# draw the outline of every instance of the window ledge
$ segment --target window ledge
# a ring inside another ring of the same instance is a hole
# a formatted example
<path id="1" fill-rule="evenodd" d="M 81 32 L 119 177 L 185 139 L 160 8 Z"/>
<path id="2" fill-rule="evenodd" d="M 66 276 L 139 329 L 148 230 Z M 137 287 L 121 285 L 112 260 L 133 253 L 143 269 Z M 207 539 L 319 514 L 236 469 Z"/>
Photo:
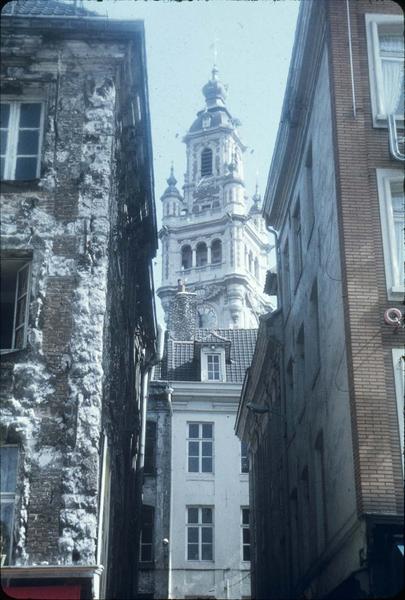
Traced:
<path id="1" fill-rule="evenodd" d="M 39 185 L 41 179 L 36 179 L 32 180 L 28 180 L 24 181 L 20 180 L 1 180 L 1 191 L 4 193 L 12 193 L 20 191 L 29 190 L 39 190 L 41 189 Z"/>
<path id="2" fill-rule="evenodd" d="M 394 301 L 402 301 L 404 296 L 405 291 L 405 287 L 399 286 L 392 286 L 388 291 L 388 299 Z"/>
<path id="3" fill-rule="evenodd" d="M 15 354 L 20 352 L 26 349 L 27 348 L 17 348 L 13 349 L 0 349 L 0 355 L 4 355 Z"/>

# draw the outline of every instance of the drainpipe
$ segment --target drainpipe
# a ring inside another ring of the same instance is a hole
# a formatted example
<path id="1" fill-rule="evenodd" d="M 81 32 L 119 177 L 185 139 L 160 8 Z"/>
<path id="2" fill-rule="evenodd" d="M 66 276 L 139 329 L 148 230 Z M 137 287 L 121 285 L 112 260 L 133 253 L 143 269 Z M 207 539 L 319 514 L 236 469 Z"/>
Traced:
<path id="1" fill-rule="evenodd" d="M 356 108 L 356 102 L 354 80 L 354 71 L 353 64 L 352 45 L 351 26 L 350 15 L 349 0 L 346 0 L 347 24 L 348 37 L 349 47 L 349 55 L 350 67 L 351 79 L 352 97 L 353 117 L 356 118 L 357 109 Z"/>

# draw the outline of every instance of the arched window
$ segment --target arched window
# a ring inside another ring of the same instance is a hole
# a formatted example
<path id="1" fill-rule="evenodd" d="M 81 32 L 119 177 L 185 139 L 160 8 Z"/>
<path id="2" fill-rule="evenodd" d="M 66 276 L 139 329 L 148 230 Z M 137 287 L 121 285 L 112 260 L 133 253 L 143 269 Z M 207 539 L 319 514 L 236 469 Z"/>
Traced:
<path id="1" fill-rule="evenodd" d="M 201 176 L 203 177 L 212 175 L 213 159 L 213 154 L 211 149 L 209 148 L 204 148 L 204 149 L 201 154 Z"/>
<path id="2" fill-rule="evenodd" d="M 205 243 L 201 242 L 197 244 L 196 251 L 196 266 L 199 267 L 203 266 L 207 264 L 207 247 Z"/>
<path id="3" fill-rule="evenodd" d="M 183 269 L 190 269 L 192 266 L 192 251 L 191 246 L 187 245 L 182 247 L 181 252 L 181 265 Z"/>
<path id="4" fill-rule="evenodd" d="M 212 242 L 211 249 L 211 263 L 213 264 L 217 264 L 222 262 L 222 244 L 221 240 L 217 239 Z"/>
<path id="5" fill-rule="evenodd" d="M 257 257 L 256 257 L 254 261 L 254 274 L 257 279 L 259 279 L 259 261 Z"/>

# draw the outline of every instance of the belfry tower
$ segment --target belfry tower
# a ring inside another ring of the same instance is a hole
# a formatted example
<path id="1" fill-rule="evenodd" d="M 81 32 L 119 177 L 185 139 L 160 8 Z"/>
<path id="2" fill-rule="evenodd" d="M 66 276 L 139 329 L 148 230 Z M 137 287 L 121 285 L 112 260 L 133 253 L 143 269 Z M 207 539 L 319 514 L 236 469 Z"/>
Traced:
<path id="1" fill-rule="evenodd" d="M 170 300 L 177 291 L 179 278 L 186 284 L 187 291 L 196 293 L 198 305 L 198 327 L 211 329 L 258 328 L 258 315 L 271 309 L 269 301 L 263 294 L 266 273 L 269 267 L 269 256 L 271 247 L 260 209 L 261 199 L 257 190 L 251 200 L 245 191 L 242 156 L 245 148 L 238 135 L 237 128 L 240 122 L 232 117 L 225 104 L 226 94 L 224 86 L 218 79 L 218 70 L 214 67 L 212 77 L 202 89 L 206 104 L 205 108 L 197 113 L 197 117 L 184 138 L 187 150 L 187 164 L 182 195 L 176 186 L 177 182 L 172 167 L 167 188 L 161 198 L 163 206 L 163 224 L 160 234 L 163 251 L 162 284 L 158 291 L 167 320 Z"/>

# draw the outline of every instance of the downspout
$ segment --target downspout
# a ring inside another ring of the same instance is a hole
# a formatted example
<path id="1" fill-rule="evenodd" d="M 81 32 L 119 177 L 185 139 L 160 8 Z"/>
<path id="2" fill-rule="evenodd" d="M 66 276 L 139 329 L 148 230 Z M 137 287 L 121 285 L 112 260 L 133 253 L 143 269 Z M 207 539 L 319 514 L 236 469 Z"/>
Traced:
<path id="1" fill-rule="evenodd" d="M 355 95 L 354 76 L 352 45 L 351 26 L 350 15 L 349 0 L 346 0 L 347 24 L 348 35 L 349 49 L 349 55 L 350 65 L 351 79 L 352 97 L 353 117 L 356 118 L 356 99 Z"/>

